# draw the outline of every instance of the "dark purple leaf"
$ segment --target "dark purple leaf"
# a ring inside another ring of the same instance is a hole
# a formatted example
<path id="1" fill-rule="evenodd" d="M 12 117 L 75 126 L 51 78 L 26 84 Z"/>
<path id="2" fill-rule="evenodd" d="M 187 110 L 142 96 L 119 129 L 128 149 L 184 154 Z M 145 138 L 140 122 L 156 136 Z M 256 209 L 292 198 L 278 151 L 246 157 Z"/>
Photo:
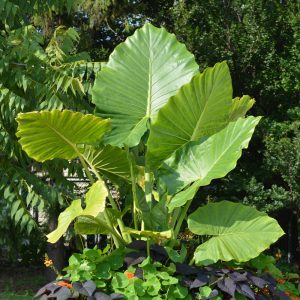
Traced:
<path id="1" fill-rule="evenodd" d="M 209 282 L 209 275 L 201 273 L 198 273 L 196 278 L 192 283 L 190 287 L 190 289 L 197 288 L 198 288 L 205 285 Z"/>
<path id="2" fill-rule="evenodd" d="M 66 287 L 61 287 L 58 291 L 52 294 L 51 297 L 56 298 L 58 300 L 64 300 L 68 299 L 71 295 L 71 290 Z"/>
<path id="3" fill-rule="evenodd" d="M 38 290 L 38 291 L 34 297 L 38 297 L 42 295 L 48 291 L 48 294 L 50 290 L 49 288 L 53 287 L 55 281 L 53 282 L 49 283 L 44 286 Z M 58 288 L 60 287 L 56 286 L 54 287 Z"/>
<path id="4" fill-rule="evenodd" d="M 49 293 L 52 293 L 57 292 L 60 288 L 61 290 L 61 286 L 59 286 L 54 283 L 53 285 L 46 289 L 49 291 L 51 292 Z"/>
<path id="5" fill-rule="evenodd" d="M 276 290 L 274 294 L 281 300 L 289 300 L 292 299 L 283 292 L 284 291 Z"/>
<path id="6" fill-rule="evenodd" d="M 145 250 L 147 249 L 147 245 L 146 241 L 142 240 L 136 240 L 127 245 L 127 247 L 132 249 L 139 250 Z"/>
<path id="7" fill-rule="evenodd" d="M 142 262 L 146 259 L 147 256 L 145 252 L 130 252 L 132 253 L 128 253 L 125 257 L 124 260 L 127 265 L 127 267 L 138 264 Z"/>
<path id="8" fill-rule="evenodd" d="M 101 300 L 112 300 L 111 296 L 106 294 L 102 292 L 97 292 L 94 294 L 94 298 L 92 299 Z"/>
<path id="9" fill-rule="evenodd" d="M 176 266 L 176 273 L 182 275 L 188 275 L 197 274 L 199 272 L 198 268 L 191 266 L 190 266 L 186 264 L 177 263 Z"/>
<path id="10" fill-rule="evenodd" d="M 219 293 L 217 289 L 213 289 L 210 295 L 209 294 L 209 299 L 213 298 L 217 296 L 218 296 Z"/>
<path id="11" fill-rule="evenodd" d="M 193 282 L 194 281 L 186 277 L 182 279 L 181 282 L 182 285 L 189 288 L 189 290 L 191 286 Z"/>
<path id="12" fill-rule="evenodd" d="M 217 282 L 217 287 L 218 285 L 219 289 L 228 294 L 234 297 L 235 292 L 236 288 L 236 284 L 235 283 L 231 278 L 228 277 L 224 279 Z"/>
<path id="13" fill-rule="evenodd" d="M 264 279 L 268 282 L 268 283 L 274 286 L 278 285 L 277 284 L 276 280 L 270 275 L 268 274 L 264 274 L 260 277 Z"/>
<path id="14" fill-rule="evenodd" d="M 76 292 L 77 290 L 79 293 L 82 288 L 82 283 L 80 282 L 74 282 L 72 283 L 72 287 Z"/>
<path id="15" fill-rule="evenodd" d="M 137 267 L 135 271 L 134 276 L 138 278 L 143 279 L 143 269 L 139 267 Z"/>
<path id="16" fill-rule="evenodd" d="M 248 276 L 248 277 L 251 282 L 256 286 L 260 288 L 264 288 L 265 286 L 269 284 L 267 281 L 259 277 L 251 275 Z"/>
<path id="17" fill-rule="evenodd" d="M 267 300 L 269 299 L 264 296 L 262 295 L 257 295 L 256 298 L 256 300 Z"/>
<path id="18" fill-rule="evenodd" d="M 234 282 L 238 282 L 247 281 L 247 272 L 241 273 L 234 271 L 236 272 L 233 272 L 228 275 Z"/>
<path id="19" fill-rule="evenodd" d="M 154 244 L 156 245 L 151 245 L 150 247 L 150 251 L 153 252 L 155 252 L 165 257 L 166 258 L 168 258 L 168 254 L 164 247 Z"/>
<path id="20" fill-rule="evenodd" d="M 240 283 L 238 283 L 236 287 L 237 291 L 241 294 L 253 300 L 255 300 L 255 296 L 253 291 L 248 284 Z"/>
<path id="21" fill-rule="evenodd" d="M 117 293 L 113 293 L 110 295 L 112 300 L 119 299 L 123 299 L 124 297 L 124 295 Z"/>
<path id="22" fill-rule="evenodd" d="M 87 292 L 88 296 L 92 296 L 96 289 L 96 285 L 92 280 L 88 280 L 82 284 L 82 286 L 85 290 Z"/>

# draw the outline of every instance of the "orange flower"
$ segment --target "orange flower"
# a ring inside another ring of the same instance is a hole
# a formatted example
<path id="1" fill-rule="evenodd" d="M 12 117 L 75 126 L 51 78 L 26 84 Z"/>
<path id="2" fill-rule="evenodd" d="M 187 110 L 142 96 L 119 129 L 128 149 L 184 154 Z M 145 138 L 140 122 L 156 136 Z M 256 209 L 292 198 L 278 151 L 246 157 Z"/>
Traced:
<path id="1" fill-rule="evenodd" d="M 52 267 L 53 265 L 53 261 L 51 259 L 47 258 L 45 258 L 44 263 L 45 266 L 48 267 Z"/>
<path id="2" fill-rule="evenodd" d="M 57 285 L 64 287 L 66 287 L 70 289 L 72 288 L 72 284 L 70 283 L 68 283 L 63 281 L 59 281 L 58 280 Z"/>
<path id="3" fill-rule="evenodd" d="M 127 277 L 129 280 L 135 277 L 134 273 L 127 271 L 124 272 L 124 273 Z"/>
<path id="4" fill-rule="evenodd" d="M 262 291 L 263 294 L 268 295 L 270 294 L 270 292 L 267 288 L 263 288 Z"/>
<path id="5" fill-rule="evenodd" d="M 275 278 L 278 283 L 282 284 L 286 282 L 284 279 L 276 278 Z"/>
<path id="6" fill-rule="evenodd" d="M 286 291 L 284 293 L 288 296 L 290 296 L 290 292 Z"/>

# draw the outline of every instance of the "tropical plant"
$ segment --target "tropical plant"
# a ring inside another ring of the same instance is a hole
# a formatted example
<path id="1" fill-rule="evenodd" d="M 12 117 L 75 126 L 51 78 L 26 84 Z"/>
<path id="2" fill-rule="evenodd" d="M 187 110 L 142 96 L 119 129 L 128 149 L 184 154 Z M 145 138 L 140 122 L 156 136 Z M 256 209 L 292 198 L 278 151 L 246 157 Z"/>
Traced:
<path id="1" fill-rule="evenodd" d="M 187 218 L 190 230 L 196 235 L 212 236 L 197 248 L 193 260 L 198 264 L 208 264 L 221 260 L 246 261 L 255 257 L 281 236 L 283 232 L 275 220 L 262 213 L 241 204 L 224 201 L 203 206 L 187 217 L 188 209 L 199 188 L 207 185 L 214 179 L 223 177 L 234 168 L 244 148 L 246 149 L 260 117 L 244 117 L 255 101 L 248 96 L 232 99 L 231 79 L 226 62 L 219 63 L 199 74 L 193 55 L 163 28 L 157 28 L 148 23 L 116 48 L 108 62 L 98 74 L 92 91 L 93 101 L 96 105 L 96 116 L 65 110 L 60 110 L 24 113 L 18 114 L 18 137 L 23 150 L 38 162 L 60 158 L 68 160 L 79 159 L 92 185 L 85 198 L 83 209 L 81 199 L 73 200 L 70 206 L 59 217 L 57 229 L 48 235 L 48 241 L 54 243 L 63 235 L 69 225 L 75 220 L 75 230 L 81 234 L 111 234 L 117 247 L 129 242 L 135 237 L 148 240 L 148 248 L 152 242 L 163 242 L 174 248 L 183 221 Z M 133 201 L 128 205 L 119 202 L 121 198 L 113 197 L 108 181 L 121 191 L 124 186 L 129 187 L 130 193 L 122 196 Z M 125 224 L 127 210 L 131 212 L 133 221 Z M 110 205 L 105 204 L 107 197 Z"/>

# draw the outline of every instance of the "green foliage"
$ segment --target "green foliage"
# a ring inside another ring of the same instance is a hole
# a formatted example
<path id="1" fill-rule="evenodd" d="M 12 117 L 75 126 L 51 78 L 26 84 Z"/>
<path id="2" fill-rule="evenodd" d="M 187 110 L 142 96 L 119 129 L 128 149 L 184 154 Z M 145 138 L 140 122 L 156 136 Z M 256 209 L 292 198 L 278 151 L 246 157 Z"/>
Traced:
<path id="1" fill-rule="evenodd" d="M 251 147 L 248 152 L 240 161 L 237 168 L 226 179 L 214 182 L 205 194 L 214 199 L 224 199 L 224 195 L 229 199 L 237 200 L 244 198 L 243 203 L 253 205 L 266 211 L 274 211 L 287 205 L 296 210 L 299 206 L 296 201 L 290 203 L 290 198 L 292 194 L 297 198 L 294 187 L 290 192 L 290 183 L 282 179 L 281 172 L 288 170 L 287 166 L 274 170 L 280 155 L 278 150 L 270 152 L 267 148 L 271 147 L 275 150 L 281 131 L 280 127 L 292 126 L 295 120 L 288 111 L 299 110 L 299 71 L 298 67 L 300 60 L 298 48 L 300 43 L 299 28 L 299 4 L 297 0 L 287 1 L 263 1 L 259 0 L 237 1 L 193 1 L 179 1 L 174 4 L 170 2 L 164 1 L 164 5 L 160 6 L 160 11 L 154 12 L 149 9 L 145 13 L 153 18 L 155 24 L 163 24 L 179 38 L 195 56 L 196 60 L 200 65 L 201 69 L 212 65 L 221 60 L 226 60 L 230 68 L 235 94 L 247 93 L 256 98 L 256 104 L 251 111 L 255 114 L 264 115 L 267 119 L 261 123 Z M 285 163 L 290 162 L 293 167 L 288 180 L 299 182 L 299 164 L 294 163 L 298 152 L 297 145 L 288 149 L 282 158 Z M 293 143 L 293 135 L 290 131 L 290 135 L 282 134 L 287 144 Z M 274 139 L 274 127 L 278 129 L 277 134 L 278 138 Z"/>
<path id="2" fill-rule="evenodd" d="M 1 230 L 1 243 L 9 245 L 7 241 L 11 239 L 11 230 L 17 235 L 21 235 L 30 237 L 29 233 L 33 230 L 42 230 L 38 216 L 47 209 L 46 219 L 48 215 L 57 214 L 61 206 L 65 206 L 64 199 L 74 196 L 75 190 L 74 185 L 62 176 L 63 170 L 68 169 L 70 175 L 82 176 L 81 169 L 76 162 L 69 163 L 58 160 L 49 164 L 38 164 L 32 161 L 22 150 L 16 138 L 17 123 L 15 119 L 18 113 L 44 109 L 49 110 L 67 108 L 86 110 L 92 110 L 86 98 L 91 83 L 90 79 L 94 71 L 100 68 L 100 64 L 89 63 L 89 56 L 85 53 L 77 53 L 78 40 L 79 36 L 75 30 L 58 27 L 49 41 L 45 39 L 41 31 L 32 25 L 27 23 L 30 18 L 30 14 L 38 11 L 43 5 L 47 12 L 48 7 L 45 2 L 27 1 L 25 6 L 24 1 L 2 1 L 0 7 L 1 20 L 0 49 L 1 56 L 0 63 L 0 168 L 1 175 L 0 200 L 0 207 L 11 212 L 6 214 L 4 223 L 12 225 L 10 231 Z M 22 242 L 14 241 L 15 245 Z M 13 10 L 9 3 L 13 3 Z M 39 233 L 37 237 L 43 235 Z"/>
<path id="3" fill-rule="evenodd" d="M 83 210 L 81 204 L 81 199 L 73 200 L 71 204 L 61 213 L 58 219 L 58 225 L 56 230 L 50 233 L 47 237 L 49 242 L 53 243 L 57 242 L 62 235 L 66 232 L 69 226 L 74 219 L 80 216 L 87 216 L 96 217 L 100 213 L 104 212 L 105 208 L 105 203 L 107 195 L 107 190 L 105 185 L 103 181 L 99 180 L 93 184 L 89 190 L 86 195 L 86 200 L 85 202 L 86 206 Z"/>
<path id="4" fill-rule="evenodd" d="M 115 273 L 115 271 L 121 268 L 123 264 L 124 252 L 120 249 L 116 250 L 112 252 L 108 250 L 110 249 L 108 245 L 104 250 L 96 249 L 98 248 L 90 249 L 84 249 L 82 254 L 77 253 L 72 255 L 69 259 L 69 265 L 65 269 L 66 273 L 65 277 L 69 277 L 73 281 L 79 281 L 83 282 L 87 280 L 92 280 L 96 283 L 97 287 L 102 288 L 106 286 L 107 280 L 111 280 L 112 277 Z"/>
<path id="5" fill-rule="evenodd" d="M 111 283 L 113 290 L 125 295 L 126 299 L 191 299 L 191 297 L 188 293 L 188 289 L 180 285 L 178 279 L 175 275 L 175 268 L 169 267 L 164 267 L 160 262 L 151 263 L 150 257 L 141 263 L 139 267 L 143 274 L 143 279 L 133 276 L 127 276 L 131 274 L 135 275 L 136 267 L 129 267 L 129 269 L 123 273 L 116 273 Z"/>
<path id="6" fill-rule="evenodd" d="M 100 141 L 106 132 L 110 130 L 110 124 L 109 120 L 104 120 L 91 115 L 83 115 L 82 113 L 65 110 L 61 112 L 57 109 L 50 112 L 48 111 L 19 114 L 17 119 L 18 127 L 17 137 L 20 137 L 19 141 L 24 151 L 30 156 L 36 160 L 42 162 L 56 158 L 73 159 L 80 156 L 80 146 L 84 144 L 95 144 Z"/>
<path id="7" fill-rule="evenodd" d="M 257 256 L 284 234 L 283 231 L 275 220 L 267 216 L 265 213 L 259 212 L 253 208 L 245 206 L 241 204 L 224 201 L 216 203 L 211 203 L 198 209 L 189 216 L 188 221 L 189 230 L 198 235 L 202 235 L 213 236 L 204 243 L 199 246 L 195 251 L 194 257 L 197 264 L 202 264 L 206 265 L 217 262 L 218 260 L 225 261 L 229 261 L 234 260 L 238 262 L 247 261 Z"/>
<path id="8" fill-rule="evenodd" d="M 199 188 L 209 184 L 212 180 L 223 177 L 235 167 L 243 149 L 247 147 L 259 118 L 243 116 L 254 102 L 249 96 L 232 99 L 231 77 L 225 61 L 198 74 L 192 55 L 165 30 L 147 24 L 114 50 L 107 65 L 99 72 L 93 90 L 93 100 L 102 117 L 112 117 L 112 132 L 108 132 L 109 120 L 70 111 L 35 112 L 19 114 L 17 135 L 25 153 L 39 161 L 50 160 L 54 158 L 70 159 L 79 158 L 92 186 L 86 197 L 86 209 L 81 208 L 81 199 L 75 200 L 59 216 L 57 229 L 48 235 L 48 241 L 54 243 L 60 238 L 72 221 L 78 218 L 75 228 L 81 233 L 110 233 L 118 249 L 137 236 L 160 243 L 170 240 L 170 248 L 173 247 L 192 200 Z M 198 234 L 215 236 L 195 250 L 196 263 L 210 264 L 220 260 L 230 260 L 245 261 L 256 256 L 279 238 L 283 233 L 276 221 L 253 209 L 229 202 L 223 202 L 198 208 L 188 219 L 191 231 Z M 105 178 L 109 178 L 116 189 L 123 185 L 131 187 L 132 200 L 129 204 L 129 209 L 134 223 L 129 225 L 124 215 L 127 211 L 126 207 L 122 208 L 104 183 Z M 116 165 L 114 155 L 125 152 L 112 146 L 123 144 L 127 154 L 128 163 L 124 165 L 131 179 L 125 181 Z M 103 168 L 101 158 L 106 151 L 100 149 L 99 160 L 90 155 L 103 147 L 101 139 L 110 144 L 110 157 Z M 158 277 L 148 287 L 154 291 L 145 291 L 145 295 L 156 296 L 161 288 Z M 117 289 L 131 287 L 120 273 L 112 284 Z M 166 297 L 185 298 L 177 288 L 169 288 L 166 293 L 175 293 Z M 181 64 L 176 64 L 173 59 L 179 55 Z M 161 51 L 161 45 L 168 45 L 168 51 Z M 111 206 L 111 210 L 105 206 L 106 196 Z M 109 170 L 115 176 L 109 177 L 104 174 Z M 130 80 L 129 73 L 135 74 L 135 81 Z M 139 114 L 135 114 L 137 107 L 142 109 Z M 184 117 L 193 116 L 187 123 Z M 125 87 L 119 84 L 127 79 Z"/>
<path id="9" fill-rule="evenodd" d="M 231 122 L 226 128 L 204 141 L 192 142 L 187 145 L 175 154 L 178 156 L 172 161 L 166 161 L 166 171 L 162 170 L 160 177 L 162 181 L 166 184 L 170 193 L 179 191 L 193 183 L 193 185 L 189 187 L 182 192 L 178 193 L 169 203 L 169 209 L 172 210 L 185 204 L 188 200 L 193 199 L 199 187 L 207 185 L 214 179 L 226 176 L 228 172 L 235 168 L 237 161 L 241 155 L 242 148 L 247 148 L 250 139 L 255 127 L 259 121 L 259 118 L 248 117 L 244 119 L 240 119 L 235 122 Z M 190 196 L 186 196 L 189 192 Z"/>
<path id="10" fill-rule="evenodd" d="M 131 147 L 137 145 L 147 129 L 149 120 L 154 118 L 161 107 L 167 102 L 170 97 L 176 93 L 181 86 L 188 82 L 197 71 L 198 67 L 194 60 L 194 57 L 186 50 L 185 46 L 177 41 L 175 36 L 169 34 L 166 30 L 153 27 L 151 24 L 146 24 L 143 28 L 136 30 L 135 34 L 129 38 L 115 49 L 108 62 L 98 75 L 93 90 L 93 101 L 96 105 L 98 114 L 104 117 L 112 119 L 112 132 L 106 139 L 109 144 L 121 146 L 126 145 Z M 167 53 L 164 49 L 168 49 Z"/>

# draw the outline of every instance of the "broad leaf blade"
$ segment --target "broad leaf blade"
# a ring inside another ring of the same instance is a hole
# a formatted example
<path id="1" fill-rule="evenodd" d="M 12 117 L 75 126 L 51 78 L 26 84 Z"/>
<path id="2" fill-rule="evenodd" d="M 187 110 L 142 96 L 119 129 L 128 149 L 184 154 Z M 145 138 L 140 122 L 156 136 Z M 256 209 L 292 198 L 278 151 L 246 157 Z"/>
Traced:
<path id="1" fill-rule="evenodd" d="M 95 148 L 90 146 L 86 146 L 82 154 L 85 159 L 95 173 L 99 173 L 103 175 L 107 178 L 115 183 L 121 178 L 127 181 L 130 181 L 131 174 L 130 173 L 130 166 L 127 157 L 126 151 L 120 148 L 109 145 L 103 146 Z"/>
<path id="2" fill-rule="evenodd" d="M 271 218 L 266 214 L 258 211 L 252 207 L 248 207 L 244 205 L 227 201 L 222 201 L 218 203 L 210 203 L 203 207 L 199 208 L 188 217 L 188 227 L 194 234 L 214 236 L 198 247 L 195 252 L 195 259 L 196 263 L 205 265 L 217 262 L 219 260 L 226 261 L 235 260 L 239 262 L 247 261 L 257 256 L 280 238 L 284 233 L 275 219 Z"/>
<path id="3" fill-rule="evenodd" d="M 240 98 L 236 98 L 232 100 L 232 106 L 229 118 L 231 122 L 232 121 L 236 121 L 238 118 L 243 117 L 244 117 L 248 110 L 251 109 L 255 102 L 256 101 L 248 96 L 244 96 Z"/>
<path id="4" fill-rule="evenodd" d="M 107 225 L 106 221 L 102 217 L 104 216 L 94 218 L 90 216 L 79 216 L 76 221 L 74 227 L 77 234 L 108 234 L 110 233 L 110 229 Z"/>
<path id="5" fill-rule="evenodd" d="M 90 188 L 86 195 L 86 207 L 82 213 L 84 215 L 89 215 L 95 217 L 99 214 L 99 213 L 104 211 L 106 202 L 106 198 L 108 194 L 107 188 L 102 180 L 99 180 L 93 184 Z"/>
<path id="6" fill-rule="evenodd" d="M 171 213 L 175 208 L 180 207 L 184 205 L 190 200 L 192 200 L 195 196 L 197 192 L 200 187 L 199 181 L 195 181 L 191 186 L 180 192 L 175 195 L 171 200 L 168 205 L 168 208 Z"/>
<path id="7" fill-rule="evenodd" d="M 172 155 L 175 151 L 191 141 L 198 141 L 200 138 L 209 136 L 215 133 L 228 124 L 232 103 L 232 88 L 231 79 L 228 67 L 226 62 L 218 63 L 212 68 L 208 68 L 202 73 L 195 76 L 190 83 L 183 86 L 175 96 L 171 97 L 166 105 L 159 111 L 157 119 L 151 128 L 148 144 L 147 161 L 150 168 L 155 169 L 165 160 Z"/>
<path id="8" fill-rule="evenodd" d="M 47 235 L 48 241 L 48 242 L 52 243 L 56 243 L 59 239 L 67 230 L 72 221 L 77 217 L 83 212 L 83 210 L 81 206 L 81 201 L 82 200 L 78 199 L 73 201 L 69 207 L 64 210 L 59 216 L 58 221 L 58 225 L 56 229 L 54 231 Z"/>
<path id="9" fill-rule="evenodd" d="M 172 199 L 169 204 L 169 209 L 172 210 L 185 204 L 185 202 L 193 198 L 199 187 L 208 185 L 213 179 L 222 178 L 235 168 L 236 164 L 242 153 L 242 149 L 247 148 L 255 128 L 261 117 L 251 117 L 245 119 L 241 118 L 234 122 L 229 123 L 227 127 L 202 142 L 191 142 L 182 149 L 176 153 L 176 157 L 168 164 L 168 160 L 162 172 L 160 179 L 164 181 L 168 187 L 170 193 L 175 193 L 191 183 L 196 182 L 185 191 L 181 192 Z"/>
<path id="10" fill-rule="evenodd" d="M 86 195 L 86 208 L 82 210 L 81 203 L 81 199 L 74 200 L 69 207 L 64 210 L 59 216 L 58 221 L 58 226 L 54 231 L 47 235 L 48 239 L 48 242 L 53 243 L 57 242 L 58 240 L 67 230 L 72 221 L 74 221 L 77 217 L 82 216 L 96 217 L 104 211 L 105 207 L 105 203 L 108 192 L 105 185 L 103 181 L 99 180 L 93 184 L 90 189 Z M 102 220 L 106 220 L 103 217 Z"/>
<path id="11" fill-rule="evenodd" d="M 19 141 L 23 149 L 29 156 L 38 161 L 42 162 L 56 158 L 73 159 L 78 156 L 79 151 L 78 146 L 82 144 L 92 144 L 101 140 L 106 132 L 110 129 L 110 121 L 99 118 L 89 114 L 85 115 L 78 112 L 53 110 L 53 111 L 32 112 L 19 114 L 17 118 L 18 126 L 17 136 L 21 139 Z"/>
<path id="12" fill-rule="evenodd" d="M 188 52 L 185 46 L 177 41 L 175 35 L 168 33 L 164 28 L 157 28 L 148 23 L 141 28 L 135 31 L 134 35 L 130 37 L 123 43 L 117 46 L 111 55 L 107 64 L 98 74 L 95 84 L 92 91 L 93 101 L 97 107 L 97 112 L 103 117 L 108 117 L 112 119 L 113 130 L 107 139 L 109 144 L 122 146 L 124 144 L 131 146 L 137 145 L 147 128 L 148 120 L 156 115 L 158 111 L 167 101 L 171 96 L 175 94 L 180 87 L 190 81 L 193 76 L 198 71 L 198 67 L 192 54 Z"/>

